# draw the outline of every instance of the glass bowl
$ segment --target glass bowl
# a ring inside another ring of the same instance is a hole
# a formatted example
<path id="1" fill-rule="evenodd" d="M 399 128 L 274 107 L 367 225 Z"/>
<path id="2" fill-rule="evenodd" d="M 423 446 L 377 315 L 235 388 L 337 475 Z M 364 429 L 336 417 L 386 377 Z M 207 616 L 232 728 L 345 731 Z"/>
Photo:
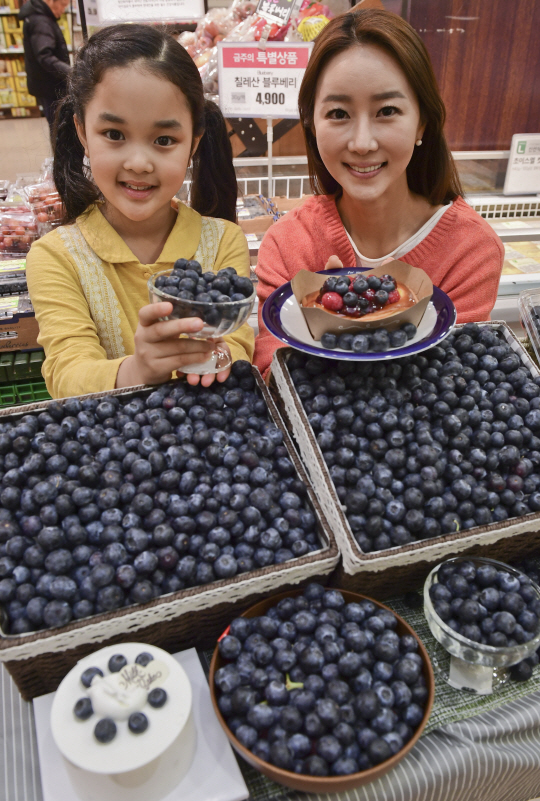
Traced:
<path id="1" fill-rule="evenodd" d="M 456 632 L 442 620 L 436 612 L 429 592 L 431 587 L 438 582 L 438 572 L 443 564 L 457 564 L 461 562 L 472 562 L 475 566 L 490 565 L 511 575 L 532 586 L 540 600 L 540 588 L 522 572 L 504 563 L 492 559 L 476 557 L 456 557 L 438 565 L 429 574 L 424 585 L 424 613 L 432 634 L 442 648 L 438 650 L 432 661 L 435 669 L 451 686 L 479 694 L 489 694 L 507 681 L 509 676 L 508 668 L 530 656 L 540 647 L 540 620 L 534 637 L 527 642 L 505 647 L 496 647 L 473 641 Z"/>
<path id="2" fill-rule="evenodd" d="M 254 287 L 251 296 L 243 300 L 223 302 L 205 302 L 185 300 L 168 294 L 155 286 L 155 282 L 158 277 L 172 274 L 172 270 L 158 272 L 149 278 L 148 283 L 149 298 L 151 303 L 170 302 L 173 307 L 172 313 L 163 320 L 191 318 L 198 317 L 204 322 L 204 326 L 199 332 L 189 335 L 190 339 L 208 340 L 212 341 L 232 333 L 246 323 L 252 311 L 256 298 L 256 292 Z M 217 373 L 229 367 L 232 362 L 226 349 L 217 344 L 209 360 L 203 363 L 190 365 L 186 370 L 190 373 L 202 374 Z"/>

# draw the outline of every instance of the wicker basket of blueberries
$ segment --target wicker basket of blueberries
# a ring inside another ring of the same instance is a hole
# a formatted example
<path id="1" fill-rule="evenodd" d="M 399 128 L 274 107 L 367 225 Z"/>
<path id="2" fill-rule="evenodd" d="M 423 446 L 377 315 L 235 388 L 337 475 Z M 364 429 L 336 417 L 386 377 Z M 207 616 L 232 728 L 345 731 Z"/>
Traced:
<path id="1" fill-rule="evenodd" d="M 138 639 L 171 650 L 192 646 L 210 647 L 233 615 L 268 594 L 330 573 L 339 561 L 336 544 L 278 412 L 258 371 L 247 362 L 237 361 L 225 383 L 205 389 L 179 381 L 155 388 L 140 387 L 7 409 L 0 412 L 0 656 L 26 699 L 53 690 L 76 662 L 98 646 Z"/>
<path id="2" fill-rule="evenodd" d="M 429 718 L 434 698 L 434 675 L 424 645 L 406 622 L 386 607 L 358 594 L 328 589 L 312 582 L 305 589 L 265 599 L 231 622 L 217 644 L 210 668 L 210 687 L 215 711 L 233 747 L 249 764 L 274 781 L 305 792 L 334 793 L 372 782 L 395 766 L 417 742 Z"/>
<path id="3" fill-rule="evenodd" d="M 279 349 L 273 358 L 272 373 L 277 400 L 288 422 L 327 518 L 335 521 L 334 530 L 344 564 L 338 579 L 340 586 L 382 597 L 420 587 L 432 566 L 453 554 L 483 554 L 511 562 L 540 543 L 540 372 L 510 329 L 503 322 L 459 325 L 440 344 L 414 356 L 375 363 L 338 361 L 310 357 L 291 349 Z"/>

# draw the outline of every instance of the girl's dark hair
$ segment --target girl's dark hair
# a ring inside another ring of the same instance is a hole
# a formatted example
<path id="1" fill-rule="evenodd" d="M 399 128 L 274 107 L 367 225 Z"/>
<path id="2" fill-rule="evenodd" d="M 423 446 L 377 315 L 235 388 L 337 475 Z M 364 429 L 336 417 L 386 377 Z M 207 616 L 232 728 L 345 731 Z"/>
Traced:
<path id="1" fill-rule="evenodd" d="M 58 108 L 54 134 L 54 162 L 53 173 L 55 184 L 66 209 L 66 222 L 71 222 L 101 197 L 99 190 L 88 176 L 84 163 L 84 149 L 78 138 L 73 118 L 74 114 L 84 124 L 85 109 L 99 83 L 108 69 L 122 67 L 138 62 L 146 70 L 175 84 L 185 95 L 190 109 L 193 125 L 193 137 L 203 135 L 193 159 L 191 198 L 192 207 L 202 215 L 222 218 L 236 222 L 237 182 L 232 160 L 232 150 L 224 119 L 218 107 L 213 103 L 204 99 L 202 82 L 196 65 L 183 47 L 170 35 L 150 26 L 135 24 L 124 24 L 104 28 L 92 36 L 79 50 L 69 80 L 68 92 Z"/>
<path id="2" fill-rule="evenodd" d="M 421 146 L 415 148 L 406 171 L 409 189 L 425 197 L 434 205 L 445 204 L 463 194 L 458 174 L 443 132 L 446 113 L 426 47 L 414 29 L 398 15 L 384 10 L 364 9 L 344 13 L 334 18 L 317 37 L 299 92 L 299 108 L 306 144 L 311 185 L 315 194 L 335 194 L 341 187 L 329 173 L 321 158 L 317 145 L 314 124 L 314 107 L 318 81 L 324 69 L 335 56 L 354 46 L 369 44 L 379 46 L 392 56 L 404 73 L 418 100 L 421 119 L 425 126 Z"/>

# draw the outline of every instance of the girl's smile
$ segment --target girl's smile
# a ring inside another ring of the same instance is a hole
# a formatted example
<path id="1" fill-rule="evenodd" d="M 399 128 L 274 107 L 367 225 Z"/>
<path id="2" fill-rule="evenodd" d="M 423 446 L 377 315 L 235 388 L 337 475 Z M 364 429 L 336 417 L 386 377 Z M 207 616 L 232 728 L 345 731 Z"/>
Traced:
<path id="1" fill-rule="evenodd" d="M 134 181 L 126 182 L 120 181 L 121 186 L 125 189 L 126 193 L 129 197 L 139 201 L 145 199 L 150 196 L 153 191 L 157 187 L 153 185 L 133 182 Z"/>

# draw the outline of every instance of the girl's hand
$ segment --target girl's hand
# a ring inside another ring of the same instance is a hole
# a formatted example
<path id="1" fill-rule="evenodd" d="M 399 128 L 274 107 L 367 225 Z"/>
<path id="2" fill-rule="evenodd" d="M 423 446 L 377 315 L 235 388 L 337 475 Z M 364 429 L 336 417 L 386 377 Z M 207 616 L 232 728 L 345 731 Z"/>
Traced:
<path id="1" fill-rule="evenodd" d="M 229 367 L 224 370 L 216 374 L 207 374 L 201 376 L 197 374 L 191 374 L 187 371 L 177 371 L 177 375 L 180 377 L 184 374 L 186 374 L 187 381 L 190 385 L 195 386 L 199 383 L 199 378 L 202 386 L 207 387 L 211 385 L 215 378 L 220 383 L 225 381 L 229 376 L 231 368 Z M 222 338 L 216 340 L 212 340 L 211 345 L 213 350 L 216 344 L 220 344 L 220 351 L 226 351 L 230 358 L 230 349 Z"/>
<path id="2" fill-rule="evenodd" d="M 343 268 L 343 264 L 337 256 L 333 255 L 329 257 L 324 269 L 326 270 L 330 269 Z"/>
<path id="3" fill-rule="evenodd" d="M 209 358 L 215 343 L 203 340 L 179 338 L 181 334 L 194 334 L 203 328 L 203 321 L 198 318 L 188 318 L 165 321 L 159 320 L 172 312 L 172 304 L 167 302 L 145 305 L 139 312 L 139 324 L 135 333 L 135 353 L 123 361 L 119 369 L 116 382 L 117 388 L 142 384 L 156 384 L 166 382 L 176 371 L 187 374 L 189 383 L 193 385 L 199 383 L 200 375 L 189 374 L 189 365 L 205 361 Z M 208 386 L 214 381 L 214 375 L 203 376 L 203 385 Z M 224 381 L 230 371 L 223 371 L 227 374 L 218 374 L 218 380 Z"/>

